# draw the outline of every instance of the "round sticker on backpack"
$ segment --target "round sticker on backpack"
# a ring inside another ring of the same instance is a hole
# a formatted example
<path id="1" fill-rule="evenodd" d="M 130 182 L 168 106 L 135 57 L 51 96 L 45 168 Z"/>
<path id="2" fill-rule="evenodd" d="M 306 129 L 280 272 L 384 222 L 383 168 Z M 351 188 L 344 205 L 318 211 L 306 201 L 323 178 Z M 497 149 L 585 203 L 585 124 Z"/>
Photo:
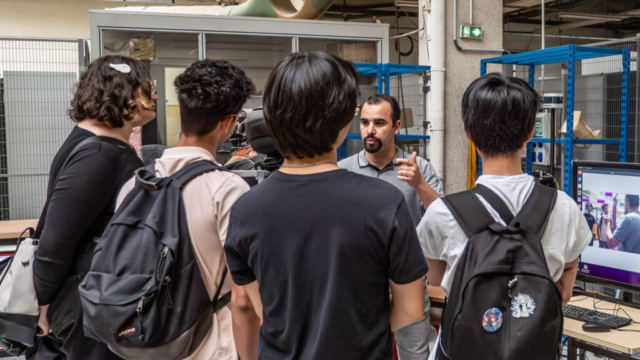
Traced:
<path id="1" fill-rule="evenodd" d="M 535 302 L 532 297 L 526 294 L 518 293 L 517 296 L 512 299 L 511 305 L 510 309 L 512 310 L 512 316 L 515 318 L 523 318 L 528 317 L 533 314 L 536 306 Z"/>
<path id="2" fill-rule="evenodd" d="M 485 330 L 490 333 L 494 333 L 501 327 L 503 320 L 503 314 L 499 309 L 494 307 L 487 310 L 484 314 L 482 321 L 482 325 Z"/>

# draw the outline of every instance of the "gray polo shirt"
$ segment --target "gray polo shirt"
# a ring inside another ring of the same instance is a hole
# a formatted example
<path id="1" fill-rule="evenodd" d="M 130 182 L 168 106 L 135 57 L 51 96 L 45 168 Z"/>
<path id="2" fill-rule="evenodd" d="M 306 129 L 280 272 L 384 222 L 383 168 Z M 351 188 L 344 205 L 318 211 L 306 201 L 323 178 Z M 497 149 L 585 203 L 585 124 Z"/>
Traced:
<path id="1" fill-rule="evenodd" d="M 338 164 L 340 167 L 356 173 L 380 179 L 385 181 L 395 186 L 403 192 L 414 224 L 416 227 L 422 218 L 422 203 L 416 191 L 410 185 L 403 181 L 398 179 L 397 176 L 401 163 L 396 161 L 401 158 L 410 159 L 412 154 L 405 152 L 396 146 L 397 154 L 393 161 L 382 169 L 379 169 L 367 161 L 365 154 L 365 149 L 357 154 L 342 160 Z M 422 176 L 437 194 L 444 195 L 438 178 L 436 172 L 429 162 L 421 157 L 417 157 L 416 161 L 419 167 Z"/>
<path id="2" fill-rule="evenodd" d="M 621 242 L 620 250 L 626 252 L 640 254 L 640 211 L 635 211 L 629 213 L 622 217 L 618 227 L 613 234 L 616 239 Z"/>

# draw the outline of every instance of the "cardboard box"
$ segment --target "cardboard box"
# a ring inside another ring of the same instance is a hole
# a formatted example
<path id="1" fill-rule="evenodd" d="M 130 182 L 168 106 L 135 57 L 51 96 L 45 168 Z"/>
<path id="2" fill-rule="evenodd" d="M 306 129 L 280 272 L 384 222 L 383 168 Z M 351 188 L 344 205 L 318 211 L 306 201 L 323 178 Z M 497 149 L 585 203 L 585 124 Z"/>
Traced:
<path id="1" fill-rule="evenodd" d="M 372 42 L 362 42 L 358 43 L 341 43 L 327 44 L 326 48 L 328 53 L 336 55 L 343 59 L 356 63 L 370 63 L 374 64 L 378 63 L 378 55 L 376 43 Z"/>
<path id="2" fill-rule="evenodd" d="M 139 60 L 146 60 L 153 61 L 156 56 L 156 49 L 154 40 L 150 39 L 130 39 L 129 45 L 129 56 L 134 59 Z"/>
<path id="3" fill-rule="evenodd" d="M 412 128 L 414 125 L 412 110 L 411 108 L 404 108 L 406 109 L 401 109 L 401 113 L 400 120 L 403 122 L 402 127 Z M 406 119 L 406 124 L 405 121 L 405 117 Z"/>
<path id="4" fill-rule="evenodd" d="M 574 111 L 574 117 L 573 132 L 574 138 L 581 139 L 594 139 L 600 134 L 601 130 L 593 131 L 587 124 L 580 120 L 581 111 Z M 592 146 L 588 144 L 575 144 L 574 146 L 578 147 L 587 148 L 587 149 Z M 561 129 L 559 133 L 566 135 L 566 120 Z"/>

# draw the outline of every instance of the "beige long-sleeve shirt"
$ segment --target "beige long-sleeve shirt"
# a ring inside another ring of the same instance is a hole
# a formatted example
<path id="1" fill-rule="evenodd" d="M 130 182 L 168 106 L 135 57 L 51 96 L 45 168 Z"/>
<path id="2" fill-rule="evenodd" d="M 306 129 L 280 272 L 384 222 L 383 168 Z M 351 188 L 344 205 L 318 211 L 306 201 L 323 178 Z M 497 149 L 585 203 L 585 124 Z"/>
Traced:
<path id="1" fill-rule="evenodd" d="M 202 175 L 194 179 L 184 187 L 182 192 L 190 235 L 201 272 L 210 297 L 214 296 L 219 285 L 226 265 L 223 246 L 226 237 L 230 210 L 237 199 L 250 188 L 239 176 L 226 172 L 214 171 Z M 231 311 L 226 307 L 213 315 L 213 325 L 202 344 L 188 360 L 238 360 L 232 329 Z M 213 155 L 205 149 L 197 147 L 178 147 L 165 150 L 163 156 L 155 162 L 156 175 L 160 177 L 169 176 L 192 162 L 202 160 L 215 161 Z M 123 186 L 118 198 L 118 206 L 134 186 L 134 178 Z M 221 295 L 231 290 L 229 273 L 225 280 Z"/>

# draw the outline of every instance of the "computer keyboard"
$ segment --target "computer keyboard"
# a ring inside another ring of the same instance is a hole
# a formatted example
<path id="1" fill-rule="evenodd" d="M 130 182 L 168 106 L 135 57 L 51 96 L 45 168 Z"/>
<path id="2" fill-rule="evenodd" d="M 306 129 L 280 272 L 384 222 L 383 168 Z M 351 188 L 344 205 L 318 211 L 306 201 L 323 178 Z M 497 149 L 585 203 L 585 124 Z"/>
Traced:
<path id="1" fill-rule="evenodd" d="M 593 322 L 605 327 L 612 329 L 618 328 L 627 325 L 631 323 L 631 319 L 613 315 L 593 310 L 570 305 L 565 305 L 563 308 L 563 315 L 568 318 L 586 322 Z"/>

